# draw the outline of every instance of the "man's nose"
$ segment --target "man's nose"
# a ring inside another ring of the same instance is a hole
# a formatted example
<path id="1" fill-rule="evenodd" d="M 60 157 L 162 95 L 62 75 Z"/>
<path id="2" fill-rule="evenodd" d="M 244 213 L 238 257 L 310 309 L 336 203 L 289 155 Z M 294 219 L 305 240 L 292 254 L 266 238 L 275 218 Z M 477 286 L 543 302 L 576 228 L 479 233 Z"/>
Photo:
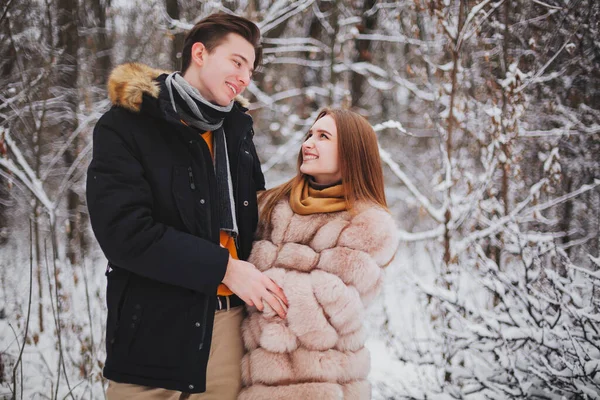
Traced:
<path id="1" fill-rule="evenodd" d="M 239 74 L 238 79 L 240 83 L 244 86 L 248 86 L 251 80 L 251 74 L 249 70 L 247 70 Z"/>

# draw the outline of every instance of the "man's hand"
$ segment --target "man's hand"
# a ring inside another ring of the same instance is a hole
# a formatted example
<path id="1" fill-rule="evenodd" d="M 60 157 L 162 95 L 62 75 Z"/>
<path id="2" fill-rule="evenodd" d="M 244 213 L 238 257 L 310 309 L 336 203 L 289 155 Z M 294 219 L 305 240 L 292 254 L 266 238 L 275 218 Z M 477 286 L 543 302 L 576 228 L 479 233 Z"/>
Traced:
<path id="1" fill-rule="evenodd" d="M 230 255 L 225 276 L 222 282 L 233 292 L 241 298 L 244 302 L 250 306 L 256 306 L 257 309 L 262 312 L 264 307 L 262 301 L 267 302 L 271 307 L 281 318 L 285 318 L 287 313 L 288 301 L 282 289 L 252 264 L 248 262 L 234 259 Z"/>

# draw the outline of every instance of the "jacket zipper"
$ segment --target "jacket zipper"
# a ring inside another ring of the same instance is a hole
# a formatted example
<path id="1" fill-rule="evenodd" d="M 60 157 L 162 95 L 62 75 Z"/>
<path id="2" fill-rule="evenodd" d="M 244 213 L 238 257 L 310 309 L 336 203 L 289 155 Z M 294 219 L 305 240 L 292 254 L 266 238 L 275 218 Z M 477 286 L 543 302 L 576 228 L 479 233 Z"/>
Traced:
<path id="1" fill-rule="evenodd" d="M 207 213 L 207 225 L 209 228 L 210 233 L 212 236 L 212 214 L 210 209 Z M 211 204 L 211 208 L 213 207 L 212 205 L 215 204 L 213 190 L 208 190 L 208 198 L 206 199 L 209 204 Z M 201 155 L 204 155 L 204 151 L 200 142 L 201 141 L 194 141 L 197 148 Z M 210 187 L 210 177 L 208 176 L 210 169 L 207 169 L 206 178 L 207 183 Z M 191 167 L 189 167 L 188 170 L 190 177 L 193 177 Z M 192 187 L 192 182 L 190 182 L 190 186 L 194 191 L 195 187 L 195 183 Z M 215 239 L 217 244 L 218 242 L 219 234 L 218 233 Z M 206 151 L 209 152 L 207 145 L 204 142 L 204 146 L 206 146 Z M 209 155 L 210 157 L 210 152 Z"/>
<path id="2" fill-rule="evenodd" d="M 240 178 L 241 162 L 242 158 L 241 155 L 243 143 L 246 141 L 248 135 L 248 131 L 244 136 L 240 142 L 238 150 L 238 169 L 236 179 L 236 192 L 239 196 L 240 191 L 239 190 L 239 182 Z M 239 206 L 240 200 L 238 196 L 235 201 L 236 211 L 236 216 L 239 216 L 241 208 Z M 238 240 L 238 235 L 233 235 L 234 243 L 239 256 L 240 250 Z M 254 134 L 252 127 L 249 131 L 251 135 L 253 138 Z"/>

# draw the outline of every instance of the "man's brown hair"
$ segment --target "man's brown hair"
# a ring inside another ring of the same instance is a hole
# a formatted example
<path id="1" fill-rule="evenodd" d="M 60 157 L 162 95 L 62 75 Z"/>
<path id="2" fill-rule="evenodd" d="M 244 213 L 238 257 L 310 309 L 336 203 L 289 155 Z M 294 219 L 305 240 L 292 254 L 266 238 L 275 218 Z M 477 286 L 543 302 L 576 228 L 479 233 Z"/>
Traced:
<path id="1" fill-rule="evenodd" d="M 238 34 L 249 42 L 255 48 L 255 54 L 254 69 L 256 70 L 262 60 L 262 48 L 260 44 L 260 31 L 254 23 L 245 18 L 224 13 L 217 13 L 208 16 L 197 23 L 186 35 L 184 42 L 182 53 L 182 58 L 181 73 L 184 74 L 188 68 L 191 62 L 191 50 L 193 45 L 198 42 L 202 42 L 209 53 L 210 53 L 223 42 L 230 33 Z"/>

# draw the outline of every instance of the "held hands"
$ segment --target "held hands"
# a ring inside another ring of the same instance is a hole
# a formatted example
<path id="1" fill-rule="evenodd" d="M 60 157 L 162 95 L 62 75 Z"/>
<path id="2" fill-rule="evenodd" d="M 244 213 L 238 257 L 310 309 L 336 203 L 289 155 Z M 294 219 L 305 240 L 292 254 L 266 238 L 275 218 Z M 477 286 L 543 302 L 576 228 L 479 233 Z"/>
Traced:
<path id="1" fill-rule="evenodd" d="M 233 292 L 241 298 L 244 302 L 250 306 L 255 306 L 261 313 L 264 309 L 263 302 L 264 300 L 281 318 L 285 318 L 287 313 L 288 301 L 282 289 L 269 278 L 261 272 L 252 264 L 248 262 L 234 259 L 230 256 L 225 275 L 222 282 Z"/>

